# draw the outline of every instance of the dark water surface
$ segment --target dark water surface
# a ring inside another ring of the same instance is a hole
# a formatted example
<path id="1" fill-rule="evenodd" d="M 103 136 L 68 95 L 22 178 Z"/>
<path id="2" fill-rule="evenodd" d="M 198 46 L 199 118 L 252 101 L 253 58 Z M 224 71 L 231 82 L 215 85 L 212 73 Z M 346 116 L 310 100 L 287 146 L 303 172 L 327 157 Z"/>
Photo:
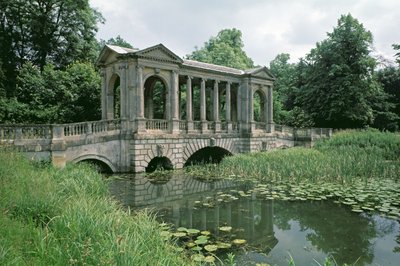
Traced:
<path id="1" fill-rule="evenodd" d="M 241 191 L 249 191 L 254 185 L 250 182 L 240 182 L 232 180 L 222 180 L 211 182 L 206 182 L 183 176 L 174 176 L 168 181 L 158 184 L 141 175 L 122 175 L 123 178 L 110 181 L 110 190 L 113 196 L 119 200 L 126 206 L 134 208 L 154 208 L 158 211 L 160 220 L 170 223 L 177 227 L 195 228 L 201 230 L 208 230 L 214 235 L 222 234 L 217 228 L 227 225 L 232 226 L 236 238 L 242 238 L 247 240 L 248 244 L 244 249 L 236 254 L 237 265 L 255 265 L 255 263 L 268 263 L 272 265 L 289 265 L 290 255 L 297 265 L 322 265 L 326 257 L 332 256 L 340 266 L 344 263 L 359 265 L 400 265 L 400 227 L 397 221 L 389 219 L 376 215 L 360 214 L 351 212 L 349 207 L 328 201 L 298 201 L 294 202 L 274 200 L 261 200 L 252 195 L 241 197 L 230 202 L 221 202 L 212 207 L 199 207 L 199 201 L 206 202 L 214 199 L 215 195 L 223 193 L 234 195 Z"/>

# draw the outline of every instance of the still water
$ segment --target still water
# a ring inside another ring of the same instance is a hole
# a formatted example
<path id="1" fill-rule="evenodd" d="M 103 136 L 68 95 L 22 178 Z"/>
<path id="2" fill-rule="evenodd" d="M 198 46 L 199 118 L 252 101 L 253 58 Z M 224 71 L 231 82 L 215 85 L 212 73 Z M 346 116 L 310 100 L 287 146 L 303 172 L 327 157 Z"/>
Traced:
<path id="1" fill-rule="evenodd" d="M 273 200 L 262 200 L 250 194 L 245 197 L 239 197 L 235 200 L 227 202 L 211 202 L 217 195 L 226 194 L 235 195 L 239 191 L 251 191 L 253 184 L 249 182 L 240 182 L 233 180 L 222 180 L 211 182 L 204 182 L 190 177 L 180 176 L 174 176 L 168 181 L 156 183 L 141 175 L 125 175 L 120 178 L 111 180 L 109 188 L 112 195 L 124 205 L 133 208 L 153 208 L 157 210 L 160 221 L 173 224 L 176 228 L 180 227 L 193 228 L 210 231 L 214 235 L 222 234 L 217 228 L 227 225 L 232 227 L 236 238 L 246 238 L 248 245 L 236 253 L 236 259 L 237 265 L 254 265 L 258 263 L 268 263 L 272 265 L 288 265 L 291 256 L 297 265 L 322 265 L 326 257 L 333 257 L 340 266 L 345 263 L 357 265 L 400 265 L 400 229 L 399 222 L 376 215 L 360 214 L 351 212 L 348 207 L 328 201 L 299 201 L 293 202 Z M 209 202 L 211 206 L 203 207 L 203 202 Z"/>

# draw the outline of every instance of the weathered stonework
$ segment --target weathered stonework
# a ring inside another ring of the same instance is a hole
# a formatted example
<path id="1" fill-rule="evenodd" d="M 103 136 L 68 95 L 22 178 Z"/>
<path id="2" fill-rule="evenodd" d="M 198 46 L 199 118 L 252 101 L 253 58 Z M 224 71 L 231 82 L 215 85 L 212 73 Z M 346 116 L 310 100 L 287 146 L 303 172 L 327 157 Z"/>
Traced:
<path id="1" fill-rule="evenodd" d="M 142 50 L 137 50 L 108 45 L 104 47 L 97 62 L 101 69 L 102 121 L 57 125 L 10 126 L 0 124 L 0 145 L 21 151 L 35 159 L 51 159 L 54 165 L 62 167 L 67 163 L 89 160 L 99 161 L 106 165 L 114 172 L 142 172 L 154 158 L 167 157 L 176 169 L 182 168 L 192 155 L 201 149 L 208 147 L 217 147 L 231 154 L 260 151 L 265 151 L 305 144 L 311 146 L 315 138 L 329 137 L 332 131 L 325 129 L 296 129 L 274 124 L 272 92 L 274 77 L 265 66 L 247 70 L 240 70 L 222 66 L 181 59 L 163 45 L 159 44 Z M 158 98 L 154 97 L 156 84 L 162 87 L 162 95 Z M 255 117 L 255 96 L 260 100 L 257 121 Z M 155 108 L 163 106 L 162 113 L 155 114 Z M 185 97 L 185 105 L 182 109 L 182 97 Z"/>

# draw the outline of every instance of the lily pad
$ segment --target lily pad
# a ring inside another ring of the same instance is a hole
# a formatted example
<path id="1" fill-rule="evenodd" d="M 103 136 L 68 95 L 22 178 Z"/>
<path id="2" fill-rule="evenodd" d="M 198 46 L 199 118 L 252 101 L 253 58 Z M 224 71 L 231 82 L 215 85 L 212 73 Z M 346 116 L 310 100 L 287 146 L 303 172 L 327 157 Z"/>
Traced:
<path id="1" fill-rule="evenodd" d="M 235 239 L 231 242 L 233 242 L 233 244 L 238 245 L 242 245 L 246 243 L 247 241 L 244 239 Z"/>
<path id="2" fill-rule="evenodd" d="M 193 242 L 196 243 L 198 245 L 202 245 L 208 243 L 208 239 L 200 238 L 202 239 L 198 239 Z"/>
<path id="3" fill-rule="evenodd" d="M 177 232 L 173 233 L 173 236 L 178 237 L 178 238 L 183 237 L 187 235 L 185 232 Z"/>
<path id="4" fill-rule="evenodd" d="M 197 262 L 201 262 L 204 261 L 205 257 L 204 255 L 200 254 L 195 254 L 191 256 L 192 260 Z"/>
<path id="5" fill-rule="evenodd" d="M 200 231 L 201 235 L 207 236 L 211 234 L 211 232 L 209 231 L 201 231 L 201 233 Z"/>
<path id="6" fill-rule="evenodd" d="M 225 232 L 229 232 L 233 229 L 232 228 L 231 226 L 223 226 L 218 228 L 220 229 L 218 230 Z"/>
<path id="7" fill-rule="evenodd" d="M 216 244 L 219 249 L 227 249 L 231 248 L 232 245 L 229 243 L 221 242 L 217 242 Z"/>
<path id="8" fill-rule="evenodd" d="M 208 245 L 204 246 L 204 249 L 209 252 L 213 252 L 217 250 L 219 248 L 215 245 Z"/>
<path id="9" fill-rule="evenodd" d="M 187 229 L 187 233 L 190 234 L 196 234 L 200 233 L 200 230 L 196 229 Z"/>
<path id="10" fill-rule="evenodd" d="M 205 262 L 210 263 L 214 263 L 215 261 L 215 257 L 211 256 L 206 256 L 204 259 Z"/>

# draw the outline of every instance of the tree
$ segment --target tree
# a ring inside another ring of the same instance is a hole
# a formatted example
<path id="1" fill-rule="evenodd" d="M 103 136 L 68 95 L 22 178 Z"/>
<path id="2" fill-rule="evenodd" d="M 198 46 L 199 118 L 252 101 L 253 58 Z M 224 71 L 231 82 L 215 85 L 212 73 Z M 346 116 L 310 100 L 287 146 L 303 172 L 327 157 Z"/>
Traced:
<path id="1" fill-rule="evenodd" d="M 398 51 L 395 55 L 396 59 L 396 60 L 400 67 L 400 44 L 394 44 L 392 45 L 395 50 Z"/>
<path id="2" fill-rule="evenodd" d="M 285 109 L 289 110 L 293 108 L 293 87 L 295 83 L 296 75 L 296 64 L 289 63 L 290 55 L 286 53 L 282 53 L 277 55 L 270 63 L 270 70 L 276 78 L 274 85 L 274 89 L 277 93 L 279 98 L 280 98 Z"/>
<path id="3" fill-rule="evenodd" d="M 386 94 L 388 95 L 387 100 L 388 104 L 393 107 L 393 111 L 395 115 L 391 117 L 388 122 L 384 116 L 382 119 L 377 119 L 375 126 L 379 128 L 386 128 L 394 131 L 400 129 L 400 119 L 399 121 L 400 114 L 400 69 L 392 66 L 380 70 L 376 72 L 376 77 L 379 83 L 382 87 Z"/>
<path id="4" fill-rule="evenodd" d="M 380 87 L 376 85 L 373 79 L 373 73 L 376 63 L 369 54 L 373 39 L 371 32 L 367 31 L 357 19 L 349 15 L 342 15 L 332 33 L 328 33 L 328 38 L 317 44 L 306 57 L 302 64 L 300 76 L 303 80 L 299 81 L 300 86 L 295 102 L 312 117 L 317 126 L 340 128 L 348 128 L 361 127 L 372 124 L 374 120 L 374 109 L 377 105 L 376 95 L 385 94 Z"/>
<path id="5" fill-rule="evenodd" d="M 94 61 L 97 55 L 97 40 L 94 38 L 97 31 L 97 23 L 103 21 L 100 13 L 90 7 L 88 0 L 34 0 L 30 1 L 20 0 L 9 0 L 0 2 L 0 60 L 4 63 L 3 67 L 7 80 L 8 87 L 7 92 L 8 96 L 12 97 L 16 80 L 17 70 L 22 68 L 25 62 L 30 61 L 42 71 L 47 63 L 51 63 L 58 68 L 64 68 L 71 63 L 77 60 L 88 61 Z"/>
<path id="6" fill-rule="evenodd" d="M 120 36 L 119 34 L 115 39 L 113 38 L 111 38 L 108 40 L 107 41 L 103 40 L 100 41 L 100 48 L 101 48 L 106 44 L 114 45 L 122 47 L 134 49 L 134 47 Z"/>
<path id="7" fill-rule="evenodd" d="M 100 119 L 100 78 L 94 67 L 91 63 L 85 63 L 77 62 L 73 63 L 64 70 L 57 70 L 53 65 L 49 64 L 45 65 L 43 71 L 29 62 L 22 66 L 17 77 L 17 82 L 15 98 L 5 99 L 1 102 L 2 106 L 0 109 L 2 123 L 63 123 L 87 121 Z"/>
<path id="8" fill-rule="evenodd" d="M 220 31 L 216 37 L 211 37 L 208 42 L 205 42 L 203 47 L 199 49 L 196 47 L 194 52 L 192 54 L 185 56 L 189 59 L 207 63 L 210 63 L 240 69 L 248 69 L 253 67 L 254 65 L 253 61 L 249 58 L 243 50 L 242 34 L 240 30 L 234 29 L 225 29 Z"/>

